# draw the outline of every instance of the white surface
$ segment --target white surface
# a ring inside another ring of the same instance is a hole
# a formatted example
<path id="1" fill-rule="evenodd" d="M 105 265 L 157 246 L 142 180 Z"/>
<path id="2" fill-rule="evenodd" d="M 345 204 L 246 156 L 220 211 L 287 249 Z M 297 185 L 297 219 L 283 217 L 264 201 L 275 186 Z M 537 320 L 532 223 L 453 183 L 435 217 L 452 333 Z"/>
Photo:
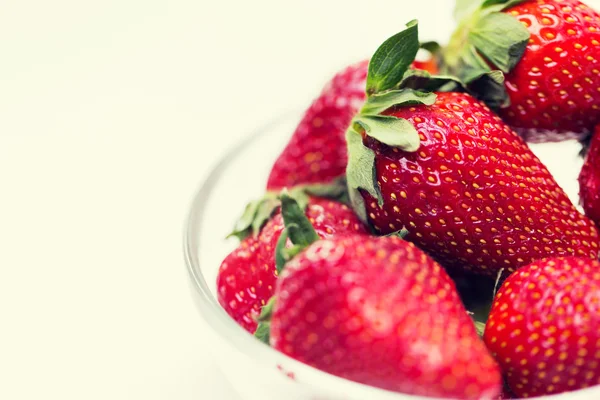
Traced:
<path id="1" fill-rule="evenodd" d="M 421 1 L 416 6 L 395 0 L 370 2 L 360 1 L 265 1 L 241 2 L 109 0 L 100 2 L 59 0 L 1 1 L 0 29 L 0 399 L 236 399 L 207 353 L 206 329 L 191 302 L 181 252 L 181 227 L 191 196 L 217 157 L 242 135 L 293 105 L 306 105 L 330 74 L 347 63 L 370 54 L 380 42 L 414 17 L 420 18 L 423 39 L 441 37 L 451 29 L 449 0 Z"/>

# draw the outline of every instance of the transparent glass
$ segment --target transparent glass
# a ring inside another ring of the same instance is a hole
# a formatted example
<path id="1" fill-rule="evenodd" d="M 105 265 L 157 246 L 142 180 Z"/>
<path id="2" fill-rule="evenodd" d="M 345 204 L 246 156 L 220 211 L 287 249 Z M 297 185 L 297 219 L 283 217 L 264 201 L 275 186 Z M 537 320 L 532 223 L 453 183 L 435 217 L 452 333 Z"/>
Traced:
<path id="1" fill-rule="evenodd" d="M 299 114 L 294 112 L 250 134 L 222 157 L 203 184 L 193 200 L 186 226 L 184 242 L 185 258 L 189 274 L 193 298 L 212 335 L 209 346 L 217 362 L 243 400 L 403 400 L 424 398 L 394 393 L 359 384 L 333 376 L 298 362 L 272 349 L 256 340 L 230 318 L 219 305 L 216 298 L 215 287 L 217 271 L 221 261 L 237 244 L 234 239 L 224 239 L 247 202 L 251 199 L 262 195 L 270 167 L 289 137 L 299 119 Z M 576 177 L 581 164 L 577 157 L 578 148 L 575 142 L 549 145 L 536 145 L 534 151 L 544 160 L 551 171 L 575 202 L 577 193 Z M 600 399 L 600 386 L 583 390 L 543 398 L 580 400 L 589 399 Z"/>

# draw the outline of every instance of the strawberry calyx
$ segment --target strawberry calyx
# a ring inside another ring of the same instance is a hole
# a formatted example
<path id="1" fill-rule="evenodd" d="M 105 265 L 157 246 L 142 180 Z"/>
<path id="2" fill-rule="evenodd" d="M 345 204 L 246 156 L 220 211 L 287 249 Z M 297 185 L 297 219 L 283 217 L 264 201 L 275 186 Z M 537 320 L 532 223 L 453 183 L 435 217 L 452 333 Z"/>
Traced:
<path id="1" fill-rule="evenodd" d="M 477 87 L 465 86 L 460 79 L 450 75 L 432 75 L 425 71 L 410 69 L 420 47 L 418 39 L 418 24 L 415 20 L 408 23 L 406 29 L 387 39 L 376 51 L 370 61 L 366 87 L 367 98 L 363 107 L 353 119 L 346 132 L 346 139 L 348 150 L 348 163 L 346 174 L 350 203 L 360 219 L 366 223 L 367 218 L 364 200 L 360 192 L 365 191 L 378 200 L 379 206 L 384 204 L 376 176 L 374 152 L 364 145 L 364 138 L 370 137 L 386 145 L 408 152 L 416 152 L 420 145 L 419 135 L 415 127 L 407 120 L 393 116 L 380 114 L 393 107 L 406 107 L 416 105 L 433 105 L 437 97 L 435 92 L 450 91 L 465 91 L 470 92 L 481 87 L 494 87 L 503 88 L 503 74 L 499 71 L 491 71 L 483 75 L 484 79 L 480 79 L 473 82 Z M 435 45 L 426 45 L 434 49 Z"/>
<path id="2" fill-rule="evenodd" d="M 304 213 L 304 210 L 296 199 L 292 197 L 288 191 L 284 189 L 279 196 L 281 207 L 281 211 L 284 223 L 284 228 L 278 240 L 275 251 L 275 258 L 277 271 L 280 274 L 284 268 L 285 264 L 302 251 L 320 238 L 311 223 Z M 257 321 L 258 325 L 254 335 L 264 343 L 269 344 L 270 321 L 275 302 L 275 298 L 273 295 L 262 309 Z M 288 239 L 292 244 L 291 248 L 287 246 Z"/>
<path id="3" fill-rule="evenodd" d="M 443 52 L 443 71 L 455 75 L 468 85 L 475 81 L 482 79 L 487 80 L 486 75 L 496 69 L 506 73 L 510 72 L 520 60 L 524 53 L 530 37 L 530 33 L 525 26 L 512 16 L 501 12 L 526 0 L 459 0 L 456 5 L 454 16 L 460 23 Z M 504 87 L 492 86 L 493 91 L 488 87 L 480 84 L 476 96 L 495 108 L 509 106 L 509 100 L 508 95 Z"/>
<path id="4" fill-rule="evenodd" d="M 233 231 L 226 237 L 237 237 L 240 241 L 251 235 L 257 236 L 262 227 L 271 217 L 281 205 L 280 195 L 284 189 L 281 191 L 267 191 L 264 196 L 258 199 L 250 201 L 246 206 L 244 212 L 236 222 Z M 296 200 L 302 210 L 305 210 L 309 201 L 309 196 L 313 196 L 331 199 L 339 201 L 343 203 L 349 204 L 345 177 L 342 176 L 329 183 L 323 184 L 313 184 L 299 185 L 292 188 L 287 192 L 289 196 Z"/>

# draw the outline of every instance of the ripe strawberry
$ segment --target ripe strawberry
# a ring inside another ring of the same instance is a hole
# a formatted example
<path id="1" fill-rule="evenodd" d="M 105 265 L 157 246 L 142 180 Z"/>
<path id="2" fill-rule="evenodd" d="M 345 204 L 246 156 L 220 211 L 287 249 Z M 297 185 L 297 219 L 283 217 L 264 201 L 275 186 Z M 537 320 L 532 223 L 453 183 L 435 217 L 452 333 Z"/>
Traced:
<path id="1" fill-rule="evenodd" d="M 600 125 L 595 128 L 595 133 L 592 137 L 586 156 L 584 163 L 579 176 L 580 194 L 580 202 L 584 209 L 587 216 L 595 222 L 597 226 L 600 226 Z"/>
<path id="2" fill-rule="evenodd" d="M 344 134 L 352 118 L 364 103 L 365 97 L 365 83 L 368 67 L 368 59 L 348 67 L 334 76 L 327 84 L 320 95 L 305 113 L 288 144 L 280 155 L 272 168 L 267 184 L 267 190 L 276 190 L 301 184 L 326 183 L 343 175 L 347 164 L 347 158 Z M 433 73 L 437 73 L 437 65 L 432 58 L 414 62 L 413 67 Z"/>
<path id="3" fill-rule="evenodd" d="M 600 384 L 600 261 L 571 257 L 540 260 L 520 269 L 506 280 L 496 295 L 484 334 L 484 340 L 507 375 L 507 382 L 514 393 L 520 397 L 530 397 L 563 392 Z"/>
<path id="4" fill-rule="evenodd" d="M 500 110 L 501 117 L 528 140 L 539 141 L 562 140 L 588 134 L 600 120 L 600 65 L 600 14 L 577 0 L 530 0 L 526 1 L 500 0 L 486 3 L 456 32 L 447 50 L 445 58 L 451 72 L 456 73 L 463 78 L 468 74 L 477 76 L 472 70 L 487 67 L 486 62 L 506 73 L 505 90 L 510 102 Z"/>
<path id="5" fill-rule="evenodd" d="M 344 174 L 347 158 L 344 137 L 344 132 L 354 115 L 362 105 L 365 97 L 364 86 L 367 73 L 368 61 L 363 61 L 348 67 L 339 73 L 328 83 L 319 97 L 314 101 L 301 120 L 288 144 L 276 161 L 271 171 L 267 184 L 267 190 L 276 190 L 301 184 L 326 183 Z"/>
<path id="6" fill-rule="evenodd" d="M 284 226 L 281 214 L 278 210 L 260 230 L 259 235 L 251 235 L 242 240 L 241 245 L 225 258 L 220 267 L 217 280 L 218 301 L 228 314 L 249 332 L 253 333 L 256 329 L 256 317 L 260 314 L 260 309 L 272 295 L 274 286 L 277 276 L 274 253 L 278 239 Z M 353 233 L 366 233 L 364 226 L 347 206 L 338 202 L 321 198 L 311 197 L 306 210 L 306 214 L 320 237 L 326 238 L 336 234 Z"/>
<path id="7" fill-rule="evenodd" d="M 423 77 L 418 74 L 406 74 L 404 69 L 398 67 L 386 69 L 388 65 L 408 65 L 414 58 L 418 44 L 417 25 L 412 21 L 407 29 L 384 42 L 374 55 L 367 79 L 368 100 L 347 131 L 349 158 L 347 177 L 350 197 L 356 212 L 364 220 L 368 220 L 378 232 L 385 234 L 405 227 L 408 231 L 406 239 L 415 243 L 445 266 L 495 276 L 501 268 L 511 271 L 534 260 L 550 256 L 569 255 L 597 258 L 600 241 L 598 230 L 591 221 L 579 213 L 545 167 L 527 146 L 523 140 L 484 105 L 468 94 L 455 92 L 431 92 L 440 89 L 464 89 L 455 79 L 442 77 Z M 400 45 L 407 51 L 395 51 Z"/>
<path id="8" fill-rule="evenodd" d="M 593 258 L 598 256 L 599 234 L 592 222 L 578 212 L 544 166 L 521 139 L 485 106 L 467 94 L 459 93 L 438 93 L 434 104 L 392 109 L 383 113 L 407 120 L 415 127 L 420 137 L 420 146 L 416 152 L 407 152 L 384 144 L 367 135 L 364 144 L 374 151 L 377 181 L 383 201 L 381 208 L 376 198 L 363 192 L 370 221 L 378 232 L 387 233 L 405 226 L 409 232 L 406 238 L 428 252 L 446 266 L 455 266 L 495 276 L 502 267 L 511 271 L 534 260 L 553 255 L 577 255 Z"/>
<path id="9" fill-rule="evenodd" d="M 501 388 L 501 376 L 498 368 L 477 335 L 473 324 L 461 303 L 452 281 L 441 267 L 413 245 L 396 237 L 371 237 L 348 235 L 315 242 L 288 263 L 277 283 L 274 309 L 271 321 L 271 343 L 274 348 L 300 361 L 340 377 L 394 391 L 426 396 L 472 399 L 497 397 Z"/>

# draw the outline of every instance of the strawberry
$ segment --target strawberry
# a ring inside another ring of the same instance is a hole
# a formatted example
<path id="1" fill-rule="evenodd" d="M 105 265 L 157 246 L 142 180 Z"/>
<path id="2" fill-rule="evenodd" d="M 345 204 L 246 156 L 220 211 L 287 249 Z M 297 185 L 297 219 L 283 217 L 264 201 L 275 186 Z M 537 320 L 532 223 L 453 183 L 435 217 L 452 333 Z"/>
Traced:
<path id="1" fill-rule="evenodd" d="M 508 278 L 497 293 L 484 333 L 484 340 L 507 375 L 507 382 L 514 393 L 520 397 L 530 397 L 563 392 L 600 384 L 600 261 L 574 257 L 565 257 L 540 260 L 520 269 Z"/>
<path id="2" fill-rule="evenodd" d="M 545 167 L 527 146 L 523 140 L 484 105 L 467 93 L 429 92 L 404 89 L 379 92 L 375 86 L 381 79 L 369 71 L 369 78 L 375 88 L 347 134 L 350 158 L 347 175 L 355 210 L 363 219 L 367 219 L 379 233 L 385 234 L 405 227 L 409 232 L 406 237 L 447 267 L 495 276 L 501 268 L 512 271 L 535 260 L 549 256 L 572 255 L 597 258 L 600 241 L 598 231 L 591 221 L 579 213 Z M 421 84 L 429 87 L 444 79 L 433 77 Z M 385 51 L 388 45 L 384 44 L 377 52 Z M 412 55 L 395 54 L 410 59 Z M 404 74 L 394 71 L 401 79 Z M 400 87 L 409 84 L 401 81 Z"/>
<path id="3" fill-rule="evenodd" d="M 587 216 L 595 222 L 597 226 L 600 226 L 600 126 L 597 126 L 593 135 L 587 152 L 586 157 L 579 176 L 580 194 L 580 202 L 584 209 Z"/>
<path id="4" fill-rule="evenodd" d="M 340 377 L 389 390 L 416 395 L 470 399 L 496 397 L 501 389 L 500 371 L 476 333 L 474 326 L 462 304 L 452 281 L 441 267 L 415 246 L 396 237 L 368 237 L 356 235 L 346 235 L 315 242 L 287 263 L 277 283 L 271 320 L 270 343 L 276 349 L 300 361 Z"/>
<path id="5" fill-rule="evenodd" d="M 242 240 L 239 246 L 225 258 L 220 267 L 217 280 L 218 301 L 228 314 L 249 332 L 254 333 L 257 325 L 256 318 L 260 314 L 260 309 L 268 300 L 272 296 L 277 274 L 274 255 L 278 239 L 284 227 L 283 219 L 280 210 L 271 210 L 276 213 L 260 229 L 261 220 L 257 230 L 261 231 L 256 235 L 249 235 Z M 366 233 L 365 227 L 357 218 L 349 207 L 336 201 L 315 197 L 311 197 L 306 208 L 306 215 L 314 225 L 318 236 L 325 238 L 334 235 L 355 232 Z"/>
<path id="6" fill-rule="evenodd" d="M 327 84 L 320 95 L 305 113 L 288 144 L 276 161 L 270 173 L 267 184 L 267 190 L 277 190 L 302 184 L 326 183 L 344 174 L 347 162 L 347 158 L 344 133 L 352 118 L 365 101 L 365 82 L 367 74 L 368 60 L 351 65 L 338 73 Z M 421 61 L 415 61 L 412 67 L 435 73 L 438 68 L 433 58 L 427 58 Z"/>
<path id="7" fill-rule="evenodd" d="M 600 65 L 600 14 L 577 0 L 552 1 L 548 0 L 488 0 L 460 25 L 446 50 L 444 59 L 449 71 L 468 81 L 482 72 L 496 67 L 506 73 L 500 116 L 529 141 L 552 141 L 584 136 L 589 133 L 600 120 Z M 492 95 L 492 103 L 497 104 L 498 96 Z M 480 92 L 484 98 L 490 98 L 489 93 Z"/>
<path id="8" fill-rule="evenodd" d="M 305 113 L 288 144 L 276 161 L 270 173 L 267 184 L 267 190 L 276 190 L 301 184 L 308 184 L 328 182 L 344 174 L 347 158 L 344 140 L 344 132 L 354 115 L 364 102 L 364 84 L 367 72 L 368 61 L 363 61 L 348 67 L 336 75 L 325 87 L 320 96 L 316 99 Z"/>

